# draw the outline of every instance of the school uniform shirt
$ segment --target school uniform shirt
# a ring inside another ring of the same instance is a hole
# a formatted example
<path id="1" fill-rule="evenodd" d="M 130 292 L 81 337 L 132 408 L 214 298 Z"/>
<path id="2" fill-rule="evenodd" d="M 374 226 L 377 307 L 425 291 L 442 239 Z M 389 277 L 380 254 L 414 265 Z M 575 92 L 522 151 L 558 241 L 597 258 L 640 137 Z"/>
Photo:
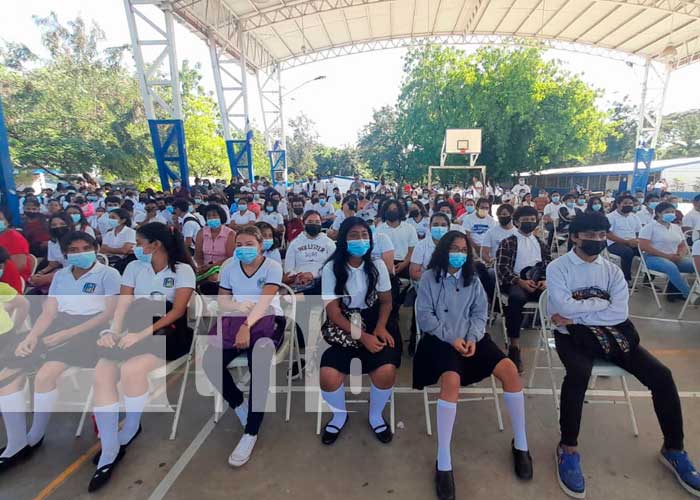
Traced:
<path id="1" fill-rule="evenodd" d="M 277 212 L 285 218 L 289 217 L 287 201 L 283 200 L 280 200 L 280 201 L 277 208 Z"/>
<path id="2" fill-rule="evenodd" d="M 57 241 L 49 240 L 47 248 L 47 260 L 50 262 L 55 262 L 61 265 L 61 266 L 65 266 L 66 260 L 58 242 Z"/>
<path id="3" fill-rule="evenodd" d="M 342 223 L 345 219 L 346 218 L 344 213 L 341 208 L 335 211 L 335 217 L 333 222 L 331 226 L 331 229 L 338 232 Z"/>
<path id="4" fill-rule="evenodd" d="M 395 260 L 402 261 L 407 257 L 409 248 L 411 247 L 415 248 L 419 241 L 416 230 L 414 227 L 404 221 L 399 224 L 396 228 L 390 227 L 387 223 L 383 222 L 378 226 L 377 231 L 378 234 L 385 234 L 392 242 L 394 246 L 395 256 Z"/>
<path id="5" fill-rule="evenodd" d="M 371 256 L 373 260 L 381 259 L 383 258 L 383 254 L 389 251 L 394 251 L 394 246 L 390 239 L 384 234 L 380 234 L 375 232 L 373 235 L 373 243 L 372 254 Z"/>
<path id="6" fill-rule="evenodd" d="M 368 285 L 363 261 L 358 269 L 347 264 L 348 276 L 345 289 L 345 293 L 342 299 L 349 309 L 365 309 L 368 307 L 365 301 Z M 342 297 L 335 295 L 336 278 L 333 269 L 333 261 L 325 263 L 322 272 L 322 299 L 329 302 Z M 374 264 L 378 272 L 378 278 L 375 288 L 378 293 L 391 291 L 391 282 L 389 273 L 383 261 L 375 259 Z"/>
<path id="7" fill-rule="evenodd" d="M 267 259 L 270 259 L 282 265 L 282 261 L 281 256 L 279 249 L 272 249 L 263 252 L 263 256 Z"/>
<path id="8" fill-rule="evenodd" d="M 377 211 L 372 204 L 367 204 L 364 208 L 358 212 L 358 216 L 367 221 L 372 221 L 377 218 Z"/>
<path id="9" fill-rule="evenodd" d="M 484 236 L 481 246 L 488 247 L 490 251 L 491 258 L 495 258 L 498 247 L 503 240 L 517 233 L 518 232 L 517 228 L 513 227 L 510 229 L 505 229 L 499 223 L 498 225 L 491 227 Z"/>
<path id="10" fill-rule="evenodd" d="M 616 210 L 606 215 L 611 226 L 609 231 L 617 236 L 626 240 L 635 239 L 642 228 L 642 225 L 637 216 L 632 213 L 626 215 L 621 214 Z M 610 240 L 607 240 L 608 246 L 612 245 L 614 242 Z"/>
<path id="11" fill-rule="evenodd" d="M 326 218 L 330 217 L 334 215 L 334 209 L 330 203 L 326 202 L 323 206 L 319 203 L 312 205 L 312 209 L 318 211 L 322 218 Z"/>
<path id="12" fill-rule="evenodd" d="M 410 262 L 413 264 L 417 264 L 421 266 L 422 270 L 426 270 L 436 246 L 432 237 L 426 237 L 417 244 L 412 254 Z"/>
<path id="13" fill-rule="evenodd" d="M 700 240 L 696 240 L 693 244 L 691 251 L 691 254 L 694 256 L 700 256 Z"/>
<path id="14" fill-rule="evenodd" d="M 176 290 L 180 288 L 196 289 L 196 276 L 194 270 L 188 264 L 180 263 L 176 264 L 174 272 L 169 265 L 156 274 L 151 264 L 138 261 L 132 261 L 127 265 L 122 278 L 121 285 L 133 288 L 133 294 L 137 297 L 144 297 L 149 298 L 157 296 L 164 296 L 167 301 L 174 302 Z"/>
<path id="15" fill-rule="evenodd" d="M 138 225 L 144 222 L 147 217 L 147 213 L 143 212 L 140 212 L 134 215 L 134 224 Z M 167 225 L 166 219 L 162 217 L 158 212 L 154 217 L 149 220 L 149 222 L 159 222 Z"/>
<path id="16" fill-rule="evenodd" d="M 191 238 L 191 247 L 194 248 L 195 244 L 195 240 L 198 233 L 202 227 L 199 222 L 193 215 L 188 215 L 178 221 L 182 224 L 182 233 L 183 239 Z"/>
<path id="17" fill-rule="evenodd" d="M 547 268 L 547 279 L 548 297 L 547 314 L 551 317 L 556 314 L 572 320 L 576 324 L 592 326 L 610 326 L 619 324 L 628 319 L 628 304 L 629 296 L 628 285 L 620 268 L 600 255 L 591 263 L 584 261 L 572 250 L 563 256 L 551 262 Z M 598 291 L 606 292 L 611 300 L 595 297 Z M 568 333 L 565 327 L 556 327 L 557 331 L 564 334 Z"/>
<path id="18" fill-rule="evenodd" d="M 288 246 L 284 264 L 284 272 L 288 274 L 296 274 L 304 272 L 312 273 L 316 277 L 320 276 L 320 271 L 323 265 L 335 250 L 335 242 L 322 233 L 312 239 L 305 231 L 298 236 Z"/>
<path id="19" fill-rule="evenodd" d="M 410 216 L 406 221 L 408 224 L 413 226 L 417 234 L 420 239 L 424 238 L 429 232 L 429 217 L 422 217 L 421 221 L 417 222 Z"/>
<path id="20" fill-rule="evenodd" d="M 6 310 L 4 304 L 11 302 L 19 294 L 13 287 L 6 283 L 0 282 L 0 336 L 12 330 L 14 323 L 12 319 Z"/>
<path id="21" fill-rule="evenodd" d="M 276 229 L 280 226 L 284 226 L 284 220 L 282 215 L 278 212 L 273 212 L 269 213 L 265 212 L 261 214 L 259 220 L 267 223 L 271 225 Z"/>
<path id="22" fill-rule="evenodd" d="M 694 241 L 700 239 L 700 211 L 693 209 L 684 216 L 682 220 L 682 226 L 689 227 L 693 229 L 692 238 Z"/>
<path id="23" fill-rule="evenodd" d="M 107 233 L 103 233 L 103 245 L 113 248 L 120 248 L 127 243 L 136 244 L 136 231 L 132 228 L 124 226 L 118 234 L 116 234 L 114 229 L 110 229 Z"/>
<path id="24" fill-rule="evenodd" d="M 102 235 L 106 235 L 106 233 L 110 231 L 111 227 L 108 221 L 110 212 L 106 212 L 96 220 L 96 227 Z"/>
<path id="25" fill-rule="evenodd" d="M 462 219 L 462 226 L 464 230 L 468 232 L 475 245 L 482 246 L 483 244 L 484 236 L 489 229 L 498 225 L 498 223 L 489 215 L 483 218 L 478 217 L 477 213 L 472 213 Z"/>
<path id="26" fill-rule="evenodd" d="M 249 276 L 244 272 L 242 263 L 238 260 L 233 261 L 220 272 L 220 287 L 232 293 L 233 300 L 257 302 L 262 293 L 265 286 L 270 285 L 280 286 L 282 282 L 282 266 L 277 262 L 266 257 L 253 275 Z M 276 315 L 282 315 L 282 310 L 280 304 L 278 295 L 275 296 L 270 304 Z"/>
<path id="27" fill-rule="evenodd" d="M 560 203 L 556 203 L 550 202 L 544 207 L 543 214 L 545 216 L 549 216 L 552 220 L 554 222 L 558 221 L 559 217 L 559 210 L 563 205 Z"/>
<path id="28" fill-rule="evenodd" d="M 238 209 L 234 214 L 231 215 L 231 220 L 234 224 L 238 225 L 242 225 L 251 224 L 256 222 L 256 216 L 252 211 L 248 210 L 244 212 L 240 212 Z"/>
<path id="29" fill-rule="evenodd" d="M 640 239 L 649 240 L 654 248 L 659 251 L 664 253 L 673 254 L 677 253 L 679 244 L 683 241 L 683 234 L 681 228 L 675 224 L 669 224 L 668 228 L 658 221 L 654 221 L 642 228 L 639 234 Z"/>
<path id="30" fill-rule="evenodd" d="M 461 268 L 455 275 L 449 274 L 436 283 L 434 271 L 431 269 L 424 272 L 419 283 L 416 302 L 417 310 L 416 319 L 421 331 L 434 336 L 450 344 L 460 338 L 477 342 L 484 337 L 486 324 L 488 317 L 488 299 L 479 279 L 475 275 L 468 286 L 464 286 Z"/>
<path id="31" fill-rule="evenodd" d="M 654 220 L 654 216 L 653 211 L 651 211 L 643 204 L 640 211 L 636 214 L 642 226 L 643 227 L 650 223 Z"/>
<path id="32" fill-rule="evenodd" d="M 542 251 L 538 238 L 533 234 L 526 236 L 519 231 L 518 230 L 515 234 L 518 243 L 516 256 L 513 269 L 514 273 L 518 276 L 522 269 L 532 266 L 542 261 Z"/>
<path id="33" fill-rule="evenodd" d="M 74 227 L 75 232 L 76 231 L 81 231 L 86 233 L 94 238 L 96 237 L 95 231 L 94 230 L 89 224 L 83 227 L 82 227 L 78 224 L 77 223 Z"/>
<path id="34" fill-rule="evenodd" d="M 59 312 L 78 316 L 98 314 L 105 310 L 105 297 L 119 294 L 121 277 L 117 270 L 100 263 L 96 262 L 91 269 L 76 280 L 72 274 L 73 266 L 64 267 L 55 273 L 49 288 L 48 296 L 56 299 Z"/>

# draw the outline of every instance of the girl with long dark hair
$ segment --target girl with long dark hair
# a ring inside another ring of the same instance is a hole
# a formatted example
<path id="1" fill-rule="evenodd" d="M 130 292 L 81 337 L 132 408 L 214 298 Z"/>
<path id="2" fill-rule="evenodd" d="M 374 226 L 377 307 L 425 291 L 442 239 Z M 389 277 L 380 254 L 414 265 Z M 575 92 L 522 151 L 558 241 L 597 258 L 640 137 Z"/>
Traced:
<path id="1" fill-rule="evenodd" d="M 94 412 L 102 446 L 101 454 L 95 457 L 97 469 L 87 490 L 95 491 L 108 482 L 114 468 L 124 455 L 126 448 L 141 431 L 141 415 L 149 397 L 148 374 L 169 360 L 177 359 L 189 352 L 194 332 L 187 326 L 187 311 L 189 302 L 196 285 L 194 266 L 181 234 L 175 229 L 158 222 L 153 222 L 140 227 L 136 234 L 135 260 L 125 268 L 119 298 L 111 329 L 102 333 L 97 343 L 99 359 L 95 371 L 94 398 Z M 118 431 L 119 401 L 117 386 L 120 379 L 127 414 L 122 429 Z M 165 298 L 165 314 L 154 320 L 154 312 L 162 308 L 162 298 Z"/>
<path id="2" fill-rule="evenodd" d="M 488 300 L 475 271 L 473 249 L 468 237 L 457 231 L 450 231 L 439 240 L 427 269 L 421 276 L 416 304 L 418 325 L 423 335 L 418 344 L 413 364 L 413 387 L 419 390 L 439 382 L 440 396 L 437 405 L 438 448 L 435 481 L 438 499 L 455 499 L 450 447 L 460 387 L 471 385 L 493 375 L 503 383 L 504 400 L 510 416 L 515 435 L 512 449 L 516 475 L 523 479 L 532 479 L 532 461 L 528 451 L 525 426 L 524 399 L 521 382 L 516 367 L 496 345 L 485 331 L 488 315 Z"/>
<path id="3" fill-rule="evenodd" d="M 349 217 L 340 225 L 335 251 L 322 269 L 322 294 L 326 309 L 327 319 L 322 328 L 322 334 L 330 346 L 321 357 L 320 382 L 322 396 L 333 412 L 333 418 L 326 424 L 322 439 L 323 444 L 331 445 L 336 441 L 347 420 L 344 380 L 349 373 L 352 360 L 357 357 L 360 361 L 363 373 L 368 373 L 372 382 L 370 395 L 369 424 L 379 442 L 386 443 L 392 441 L 392 432 L 382 415 L 384 408 L 391 398 L 397 370 L 401 360 L 401 340 L 396 323 L 391 319 L 392 299 L 390 275 L 383 261 L 372 259 L 373 236 L 369 225 L 359 217 Z"/>

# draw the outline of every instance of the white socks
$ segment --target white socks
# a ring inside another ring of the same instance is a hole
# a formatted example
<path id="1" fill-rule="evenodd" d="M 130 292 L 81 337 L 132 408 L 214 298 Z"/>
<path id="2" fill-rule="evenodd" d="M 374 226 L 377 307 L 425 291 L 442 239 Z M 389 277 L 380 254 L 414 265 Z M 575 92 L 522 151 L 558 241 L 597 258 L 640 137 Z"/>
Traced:
<path id="1" fill-rule="evenodd" d="M 44 436 L 50 419 L 59 395 L 58 390 L 56 389 L 44 393 L 34 392 L 34 409 L 32 425 L 27 438 L 28 444 L 32 446 L 36 445 Z"/>
<path id="2" fill-rule="evenodd" d="M 510 416 L 512 426 L 514 434 L 514 448 L 521 451 L 528 451 L 528 447 L 526 433 L 525 412 L 524 407 L 524 394 L 522 390 L 519 392 L 503 392 L 505 405 Z"/>
<path id="3" fill-rule="evenodd" d="M 452 469 L 450 448 L 453 429 L 456 416 L 456 412 L 457 404 L 440 399 L 437 400 L 437 424 L 438 440 L 437 469 L 440 471 L 451 471 Z"/>
<path id="4" fill-rule="evenodd" d="M 149 393 L 147 392 L 140 396 L 132 397 L 124 396 L 125 414 L 125 418 L 121 429 L 118 433 L 119 444 L 124 445 L 128 443 L 135 435 L 138 431 L 143 410 L 149 399 Z"/>
<path id="5" fill-rule="evenodd" d="M 113 463 L 119 453 L 120 447 L 118 436 L 119 410 L 119 402 L 110 405 L 102 406 L 95 406 L 93 409 L 101 443 L 101 454 L 99 462 L 97 466 L 99 468 Z"/>
<path id="6" fill-rule="evenodd" d="M 393 391 L 393 387 L 388 389 L 380 389 L 371 384 L 369 410 L 369 418 L 370 426 L 374 429 L 386 425 L 382 415 L 384 408 L 391 397 Z"/>
<path id="7" fill-rule="evenodd" d="M 7 445 L 0 457 L 6 458 L 11 457 L 24 448 L 27 444 L 26 415 L 26 407 L 25 392 L 23 390 L 4 396 L 0 396 L 0 411 L 2 414 L 5 425 L 7 437 Z"/>
<path id="8" fill-rule="evenodd" d="M 327 425 L 332 425 L 340 429 L 344 426 L 347 419 L 347 413 L 346 409 L 344 385 L 343 384 L 335 391 L 331 392 L 321 391 L 323 398 L 333 412 L 333 418 L 329 421 Z M 330 433 L 337 433 L 337 429 L 326 427 L 326 431 Z"/>
<path id="9" fill-rule="evenodd" d="M 245 397 L 243 401 L 239 406 L 233 409 L 240 422 L 244 429 L 247 424 L 249 401 Z"/>

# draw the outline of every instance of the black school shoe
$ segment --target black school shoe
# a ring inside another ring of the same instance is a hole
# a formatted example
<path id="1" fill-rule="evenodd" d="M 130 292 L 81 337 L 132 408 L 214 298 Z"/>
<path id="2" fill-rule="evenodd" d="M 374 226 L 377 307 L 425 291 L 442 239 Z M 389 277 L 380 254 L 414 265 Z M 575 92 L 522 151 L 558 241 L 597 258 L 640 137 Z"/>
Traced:
<path id="1" fill-rule="evenodd" d="M 439 500 L 455 500 L 455 489 L 453 471 L 438 471 L 436 462 L 435 477 L 435 483 L 436 493 Z"/>
<path id="2" fill-rule="evenodd" d="M 44 440 L 44 436 L 34 445 L 27 445 L 12 456 L 4 458 L 0 458 L 0 473 L 5 471 L 20 463 L 22 461 L 30 458 L 33 453 L 42 446 Z M 6 448 L 4 446 L 0 451 L 0 455 L 4 452 Z"/>
<path id="3" fill-rule="evenodd" d="M 533 477 L 533 467 L 532 458 L 529 451 L 523 451 L 515 449 L 514 445 L 514 441 L 512 441 L 512 450 L 515 474 L 519 478 L 523 480 L 531 480 Z"/>
<path id="4" fill-rule="evenodd" d="M 89 484 L 88 489 L 89 493 L 99 490 L 108 483 L 115 468 L 117 466 L 124 456 L 126 451 L 125 446 L 121 446 L 117 456 L 113 462 L 96 470 Z"/>
<path id="5" fill-rule="evenodd" d="M 371 428 L 375 436 L 381 443 L 386 444 L 390 443 L 393 439 L 393 435 L 390 427 L 384 419 L 382 424 L 381 424 L 375 428 Z"/>
<path id="6" fill-rule="evenodd" d="M 338 428 L 338 427 L 329 423 L 324 426 L 324 430 L 322 435 L 321 440 L 324 445 L 331 445 L 336 442 L 345 426 L 348 424 L 349 414 L 346 414 L 346 418 L 345 422 L 342 427 Z M 333 433 L 328 431 L 328 427 L 334 429 L 338 432 Z"/>
<path id="7" fill-rule="evenodd" d="M 120 445 L 120 449 L 124 449 L 126 452 L 126 448 L 139 436 L 142 431 L 142 427 L 140 423 L 138 430 L 137 431 L 131 439 L 124 445 Z M 92 462 L 95 466 L 98 464 L 101 457 L 101 451 L 100 449 L 93 457 Z"/>

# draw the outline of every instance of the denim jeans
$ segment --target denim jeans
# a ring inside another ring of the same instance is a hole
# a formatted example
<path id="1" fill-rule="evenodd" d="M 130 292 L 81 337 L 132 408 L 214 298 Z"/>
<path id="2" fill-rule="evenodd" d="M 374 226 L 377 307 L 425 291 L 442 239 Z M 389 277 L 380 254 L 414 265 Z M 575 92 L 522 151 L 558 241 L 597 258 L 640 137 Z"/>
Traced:
<path id="1" fill-rule="evenodd" d="M 646 255 L 645 260 L 647 267 L 651 270 L 662 272 L 668 275 L 671 282 L 684 298 L 687 298 L 690 290 L 685 278 L 681 276 L 681 273 L 693 273 L 694 269 L 691 259 L 687 256 L 677 263 L 662 257 Z"/>

